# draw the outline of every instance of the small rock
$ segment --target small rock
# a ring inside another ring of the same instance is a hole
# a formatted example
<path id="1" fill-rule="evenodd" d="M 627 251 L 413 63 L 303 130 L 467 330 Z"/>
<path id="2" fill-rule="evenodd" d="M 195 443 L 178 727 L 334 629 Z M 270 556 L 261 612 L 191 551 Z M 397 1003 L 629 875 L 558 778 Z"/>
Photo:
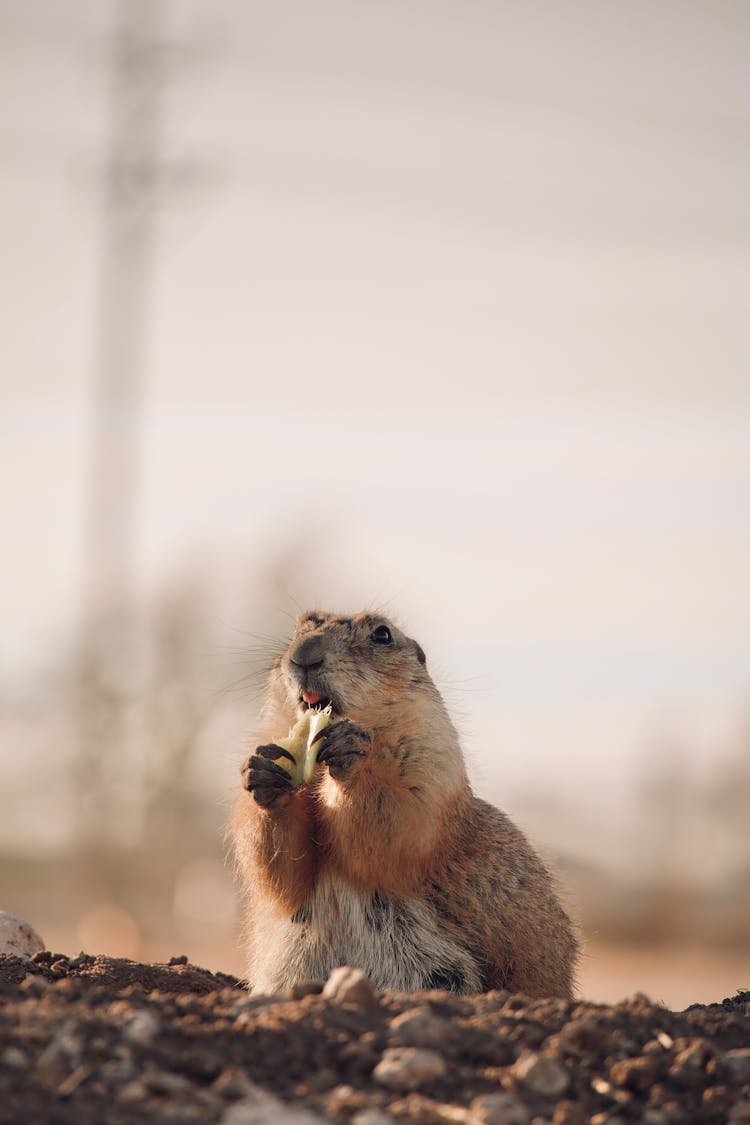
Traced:
<path id="1" fill-rule="evenodd" d="M 0 1063 L 14 1070 L 23 1070 L 27 1068 L 28 1064 L 28 1058 L 24 1051 L 14 1046 L 8 1046 L 0 1056 Z"/>
<path id="2" fill-rule="evenodd" d="M 711 1046 L 703 1039 L 698 1038 L 679 1050 L 669 1070 L 669 1075 L 678 1085 L 689 1088 L 698 1088 L 704 1084 L 706 1063 L 713 1053 Z"/>
<path id="3" fill-rule="evenodd" d="M 665 1113 L 660 1110 L 651 1108 L 646 1108 L 643 1112 L 641 1118 L 641 1125 L 668 1125 L 668 1119 Z"/>
<path id="4" fill-rule="evenodd" d="M 250 1022 L 253 1018 L 251 1013 L 259 1009 L 270 1005 L 279 1001 L 279 997 L 272 995 L 259 995 L 247 996 L 245 995 L 234 1003 L 230 1009 L 229 1015 L 236 1018 L 237 1026 L 243 1026 Z"/>
<path id="5" fill-rule="evenodd" d="M 352 1125 L 394 1125 L 396 1119 L 389 1114 L 382 1110 L 372 1108 L 360 1110 L 351 1119 Z"/>
<path id="6" fill-rule="evenodd" d="M 193 1092 L 193 1085 L 188 1078 L 183 1075 L 170 1072 L 157 1070 L 147 1074 L 146 1081 L 149 1089 L 155 1093 L 174 1094 Z"/>
<path id="7" fill-rule="evenodd" d="M 75 1031 L 72 1024 L 65 1024 L 52 1039 L 42 1052 L 37 1061 L 37 1070 L 44 1081 L 62 1080 L 61 1070 L 68 1072 L 81 1064 L 82 1043 L 80 1037 Z"/>
<path id="8" fill-rule="evenodd" d="M 453 1104 L 441 1104 L 438 1110 L 438 1118 L 442 1125 L 465 1125 L 468 1121 L 468 1111 L 465 1107 Z"/>
<path id="9" fill-rule="evenodd" d="M 715 1111 L 727 1110 L 732 1106 L 735 1100 L 734 1094 L 727 1086 L 721 1085 L 715 1085 L 704 1088 L 702 1095 L 702 1101 L 703 1105 Z"/>
<path id="10" fill-rule="evenodd" d="M 329 1089 L 326 1105 L 327 1112 L 334 1117 L 341 1116 L 343 1111 L 363 1108 L 362 1095 L 349 1084 L 338 1084 Z M 335 1074 L 332 1081 L 336 1081 Z"/>
<path id="11" fill-rule="evenodd" d="M 659 1057 L 650 1054 L 641 1057 L 627 1058 L 614 1062 L 610 1068 L 610 1078 L 615 1086 L 628 1088 L 635 1091 L 644 1091 L 649 1090 L 661 1068 Z"/>
<path id="12" fill-rule="evenodd" d="M 573 1101 L 560 1101 L 555 1109 L 553 1116 L 553 1125 L 587 1125 L 588 1121 L 588 1115 L 583 1106 Z"/>
<path id="13" fill-rule="evenodd" d="M 31 959 L 45 950 L 44 942 L 40 936 L 29 923 L 5 911 L 0 911 L 0 954 L 10 954 L 25 959 Z"/>
<path id="14" fill-rule="evenodd" d="M 396 1121 L 406 1120 L 412 1125 L 469 1125 L 469 1109 L 450 1103 L 444 1103 L 413 1091 L 394 1101 L 387 1107 L 390 1114 Z"/>
<path id="15" fill-rule="evenodd" d="M 208 1104 L 201 1101 L 197 1104 L 182 1101 L 175 1103 L 166 1102 L 159 1105 L 159 1123 L 166 1122 L 174 1122 L 178 1125 L 185 1125 L 189 1122 L 194 1122 L 198 1125 L 204 1125 L 208 1117 L 207 1111 L 214 1119 L 218 1107 L 212 1102 Z"/>
<path id="16" fill-rule="evenodd" d="M 428 1007 L 422 1006 L 404 1012 L 392 1021 L 389 1031 L 389 1042 L 396 1046 L 439 1048 L 444 1047 L 453 1037 L 453 1028 L 448 1021 L 435 1015 Z"/>
<path id="17" fill-rule="evenodd" d="M 116 1097 L 120 1100 L 128 1103 L 133 1102 L 143 1101 L 149 1096 L 149 1092 L 145 1084 L 142 1079 L 137 1078 L 116 1090 Z"/>
<path id="18" fill-rule="evenodd" d="M 724 1054 L 721 1060 L 722 1070 L 728 1081 L 734 1084 L 743 1085 L 750 1082 L 750 1048 L 738 1048 L 729 1050 Z"/>
<path id="19" fill-rule="evenodd" d="M 44 976 L 32 973 L 29 973 L 19 986 L 19 991 L 30 996 L 39 996 L 49 987 L 49 983 Z"/>
<path id="20" fill-rule="evenodd" d="M 570 1021 L 562 1027 L 558 1036 L 559 1044 L 564 1053 L 578 1057 L 582 1057 L 585 1052 L 595 1047 L 600 1043 L 602 1036 L 602 1028 L 595 1020 L 581 1017 Z"/>
<path id="21" fill-rule="evenodd" d="M 729 1125 L 746 1125 L 750 1120 L 750 1100 L 745 1099 L 737 1104 L 729 1111 L 728 1119 Z"/>
<path id="22" fill-rule="evenodd" d="M 258 1093 L 259 1089 L 246 1075 L 240 1068 L 230 1066 L 224 1069 L 215 1080 L 211 1089 L 219 1096 L 225 1099 L 233 1100 L 246 1099 Z"/>
<path id="23" fill-rule="evenodd" d="M 510 1093 L 494 1093 L 477 1096 L 472 1102 L 467 1120 L 467 1125 L 527 1125 L 531 1118 L 531 1112 L 518 1097 Z"/>
<path id="24" fill-rule="evenodd" d="M 191 1094 L 191 1099 L 197 1110 L 203 1107 L 204 1113 L 202 1118 L 203 1122 L 207 1119 L 205 1111 L 209 1110 L 214 1120 L 216 1115 L 222 1112 L 224 1108 L 222 1099 L 209 1090 L 199 1089 L 194 1088 Z"/>
<path id="25" fill-rule="evenodd" d="M 123 1029 L 123 1038 L 130 1043 L 142 1046 L 148 1046 L 153 1043 L 162 1028 L 160 1022 L 154 1014 L 146 1009 L 141 1009 L 134 1012 Z"/>
<path id="26" fill-rule="evenodd" d="M 123 1087 L 137 1075 L 137 1070 L 132 1060 L 126 1060 L 120 1058 L 107 1060 L 97 1068 L 97 1078 L 103 1080 L 107 1086 Z"/>
<path id="27" fill-rule="evenodd" d="M 337 1084 L 339 1077 L 336 1071 L 330 1067 L 323 1066 L 315 1069 L 309 1076 L 307 1080 L 308 1085 L 311 1092 L 316 1093 L 330 1092 Z"/>
<path id="28" fill-rule="evenodd" d="M 490 1008 L 498 1008 L 503 1006 L 507 1001 L 511 993 L 507 990 L 492 989 L 483 994 L 484 1003 Z"/>
<path id="29" fill-rule="evenodd" d="M 412 1090 L 436 1080 L 445 1077 L 447 1069 L 445 1061 L 441 1055 L 432 1050 L 404 1047 L 386 1048 L 380 1061 L 373 1071 L 373 1076 L 378 1083 L 394 1090 Z"/>
<path id="30" fill-rule="evenodd" d="M 220 1120 L 220 1125 L 324 1125 L 324 1119 L 316 1113 L 288 1105 L 269 1095 L 267 1100 L 260 1103 L 253 1098 L 246 1101 L 237 1102 L 226 1110 Z"/>
<path id="31" fill-rule="evenodd" d="M 514 1015 L 525 1012 L 530 1002 L 528 998 L 521 994 L 510 994 L 504 1004 L 503 1011 L 509 1014 Z"/>
<path id="32" fill-rule="evenodd" d="M 323 989 L 322 994 L 324 998 L 341 1003 L 350 1003 L 366 1005 L 375 1002 L 375 991 L 366 976 L 361 970 L 347 966 L 340 966 L 332 971 Z"/>
<path id="33" fill-rule="evenodd" d="M 516 1063 L 513 1069 L 515 1076 L 522 1085 L 531 1092 L 546 1099 L 557 1099 L 568 1089 L 569 1077 L 567 1070 L 556 1059 L 531 1052 L 522 1055 Z"/>
<path id="34" fill-rule="evenodd" d="M 323 982 L 311 980 L 300 981 L 293 985 L 290 991 L 291 998 L 296 1000 L 304 998 L 311 995 L 318 995 L 322 993 L 324 986 Z"/>
<path id="35" fill-rule="evenodd" d="M 655 1082 L 650 1091 L 648 1097 L 649 1105 L 653 1108 L 661 1110 L 669 1101 L 673 1094 L 671 1088 L 665 1082 Z"/>

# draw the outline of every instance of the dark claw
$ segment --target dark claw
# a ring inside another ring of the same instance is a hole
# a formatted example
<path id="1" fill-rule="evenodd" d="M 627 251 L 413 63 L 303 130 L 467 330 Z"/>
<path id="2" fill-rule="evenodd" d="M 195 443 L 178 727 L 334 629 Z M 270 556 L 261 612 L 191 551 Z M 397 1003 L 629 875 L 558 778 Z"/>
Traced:
<path id="1" fill-rule="evenodd" d="M 326 726 L 316 737 L 315 742 L 320 738 L 324 740 L 324 744 L 317 754 L 317 761 L 328 766 L 331 776 L 337 780 L 345 780 L 360 760 L 366 757 L 370 739 L 366 731 L 350 720 L 344 719 Z"/>
<path id="2" fill-rule="evenodd" d="M 270 744 L 261 746 L 256 749 L 256 754 L 266 759 L 272 759 L 285 758 L 295 764 L 295 758 L 288 750 L 274 744 Z"/>
<path id="3" fill-rule="evenodd" d="M 243 782 L 246 789 L 253 794 L 255 801 L 262 806 L 270 807 L 277 803 L 282 796 L 290 794 L 292 790 L 290 774 L 276 762 L 256 754 L 250 757 L 243 770 Z"/>
<path id="4" fill-rule="evenodd" d="M 313 745 L 318 742 L 321 738 L 325 738 L 326 735 L 330 733 L 330 725 L 320 729 L 314 737 L 310 745 Z"/>
<path id="5" fill-rule="evenodd" d="M 326 746 L 317 754 L 317 761 L 324 764 L 332 760 L 337 760 L 341 761 L 366 756 L 365 751 L 354 748 L 346 749 L 328 746 Z"/>
<path id="6" fill-rule="evenodd" d="M 258 775 L 266 781 L 271 777 L 275 777 L 288 783 L 291 781 L 290 774 L 281 766 L 277 762 L 260 757 L 254 756 L 250 760 L 248 773 Z"/>

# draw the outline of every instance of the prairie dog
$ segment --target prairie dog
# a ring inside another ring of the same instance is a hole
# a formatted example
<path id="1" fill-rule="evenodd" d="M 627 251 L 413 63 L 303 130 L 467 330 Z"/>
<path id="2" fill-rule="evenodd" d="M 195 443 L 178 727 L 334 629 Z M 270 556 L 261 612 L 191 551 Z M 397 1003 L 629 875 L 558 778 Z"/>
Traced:
<path id="1" fill-rule="evenodd" d="M 232 825 L 235 856 L 247 902 L 248 980 L 254 992 L 275 992 L 303 980 L 324 980 L 336 965 L 361 967 L 377 988 L 408 990 L 442 988 L 467 993 L 502 987 L 531 996 L 571 996 L 578 946 L 571 922 L 558 900 L 549 872 L 519 829 L 505 814 L 472 794 L 457 733 L 428 671 L 422 648 L 382 615 L 363 612 L 353 617 L 313 611 L 299 616 L 290 644 L 271 669 L 263 713 L 263 742 L 242 766 L 242 786 Z M 293 790 L 272 739 L 283 736 L 308 707 L 331 706 L 332 720 L 319 737 L 318 763 L 310 783 Z"/>

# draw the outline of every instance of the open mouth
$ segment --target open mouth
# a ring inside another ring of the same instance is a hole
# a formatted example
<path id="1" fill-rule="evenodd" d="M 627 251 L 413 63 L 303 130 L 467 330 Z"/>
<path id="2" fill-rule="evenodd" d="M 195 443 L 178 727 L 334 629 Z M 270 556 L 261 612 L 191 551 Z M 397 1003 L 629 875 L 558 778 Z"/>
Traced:
<path id="1" fill-rule="evenodd" d="M 305 710 L 323 710 L 331 706 L 332 712 L 336 712 L 336 707 L 331 697 L 321 693 L 305 690 L 300 693 L 299 700 L 300 706 Z"/>

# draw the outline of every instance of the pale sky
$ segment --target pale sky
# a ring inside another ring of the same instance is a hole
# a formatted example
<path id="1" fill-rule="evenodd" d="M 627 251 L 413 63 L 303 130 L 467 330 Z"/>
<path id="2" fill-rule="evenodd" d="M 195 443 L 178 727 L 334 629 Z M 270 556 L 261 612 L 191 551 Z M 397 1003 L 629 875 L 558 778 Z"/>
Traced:
<path id="1" fill-rule="evenodd" d="M 690 738 L 706 763 L 744 717 L 750 696 L 750 129 L 750 9 L 744 3 L 381 3 L 223 3 L 169 5 L 169 36 L 182 47 L 168 63 L 162 135 L 164 156 L 176 169 L 160 209 L 144 376 L 136 556 L 138 589 L 154 592 L 190 569 L 221 576 L 220 609 L 242 627 L 246 596 L 285 558 L 283 596 L 344 609 L 385 601 L 424 645 L 455 701 L 479 784 L 487 791 L 551 778 L 571 790 L 610 791 L 664 729 Z M 3 298 L 0 517 L 4 530 L 0 670 L 16 686 L 65 647 L 78 618 L 101 241 L 100 172 L 107 138 L 107 4 L 3 1 L 0 43 L 0 230 Z"/>

